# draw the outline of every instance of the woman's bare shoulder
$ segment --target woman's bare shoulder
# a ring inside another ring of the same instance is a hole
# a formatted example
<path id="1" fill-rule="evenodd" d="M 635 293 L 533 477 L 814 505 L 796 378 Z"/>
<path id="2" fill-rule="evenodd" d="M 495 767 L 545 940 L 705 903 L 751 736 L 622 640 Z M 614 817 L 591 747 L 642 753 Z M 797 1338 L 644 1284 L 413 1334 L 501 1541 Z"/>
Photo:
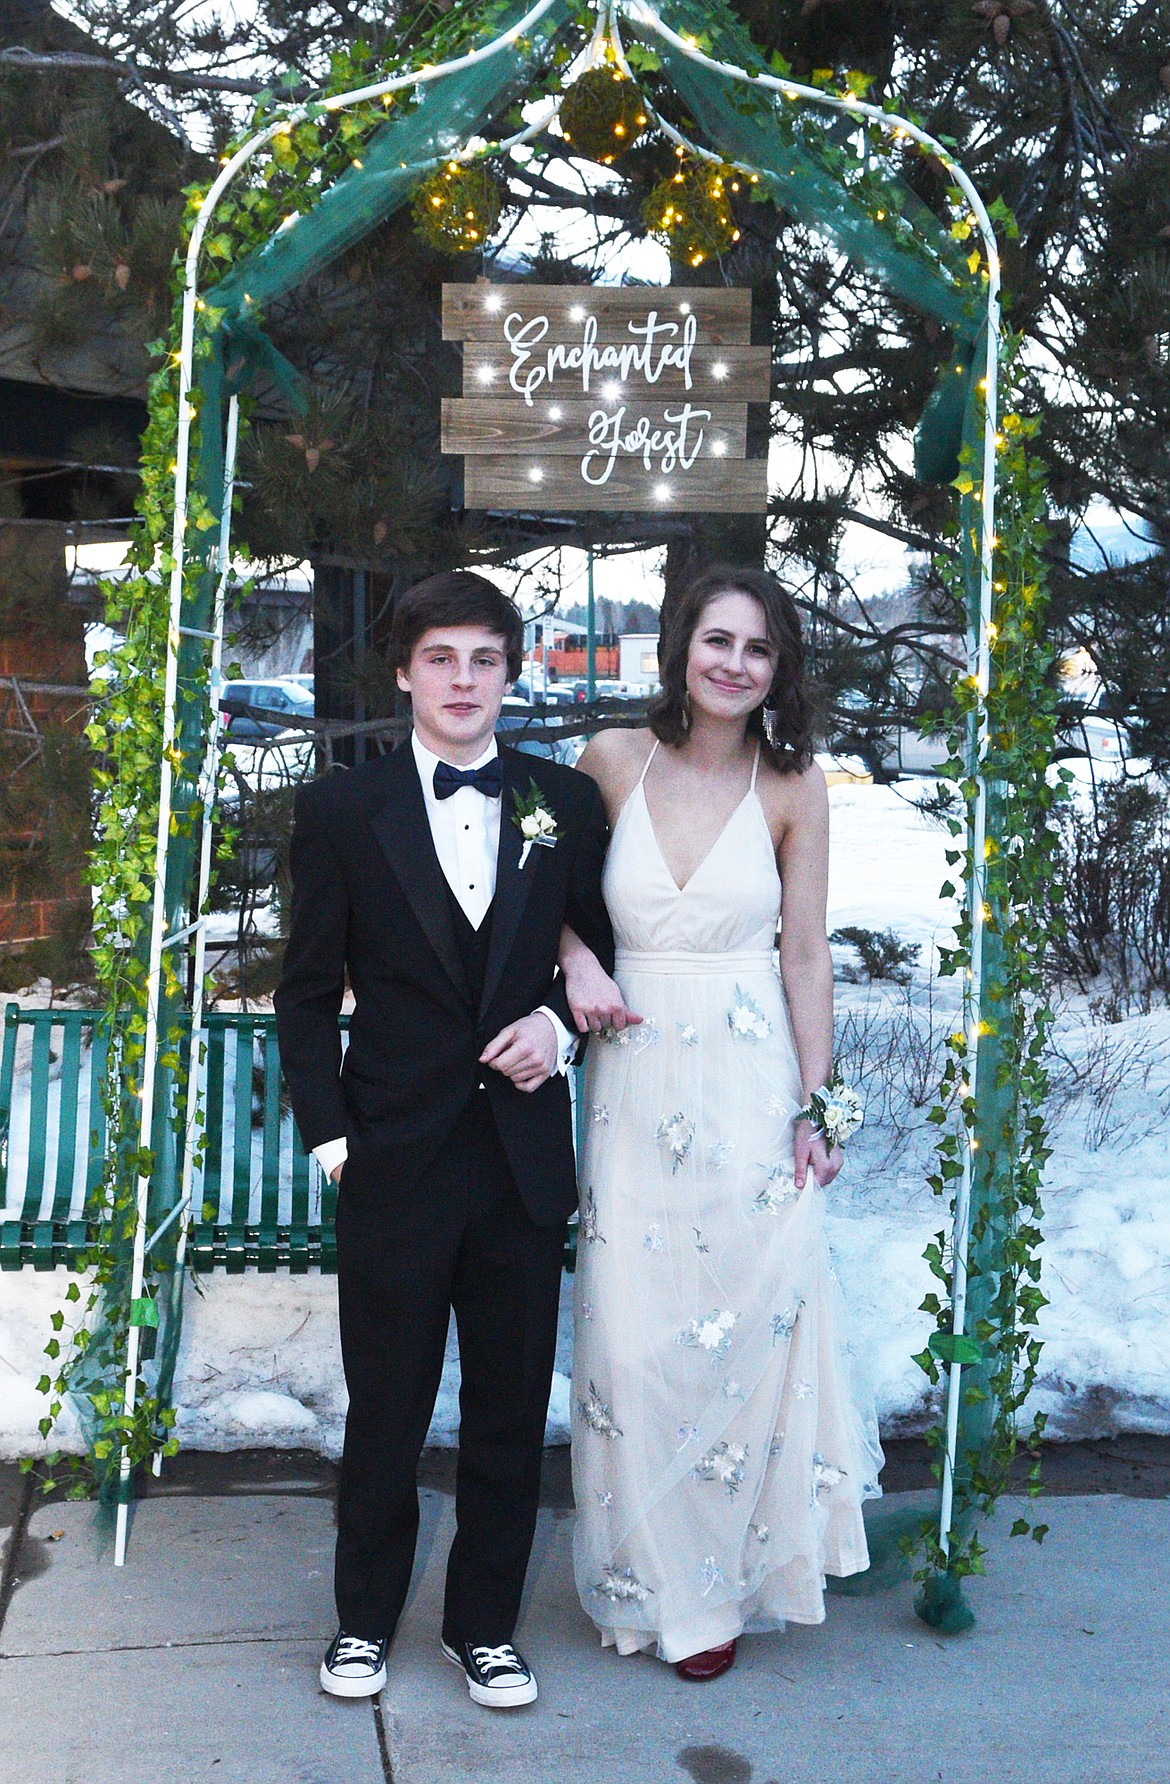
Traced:
<path id="1" fill-rule="evenodd" d="M 609 807 L 614 808 L 623 803 L 640 775 L 653 741 L 653 735 L 648 728 L 631 729 L 611 726 L 595 734 L 578 760 L 577 767 L 596 781 Z"/>
<path id="2" fill-rule="evenodd" d="M 778 846 L 786 833 L 804 825 L 825 822 L 828 808 L 827 781 L 821 765 L 814 760 L 802 767 L 782 771 L 771 764 L 762 761 L 757 786 L 769 826 Z"/>

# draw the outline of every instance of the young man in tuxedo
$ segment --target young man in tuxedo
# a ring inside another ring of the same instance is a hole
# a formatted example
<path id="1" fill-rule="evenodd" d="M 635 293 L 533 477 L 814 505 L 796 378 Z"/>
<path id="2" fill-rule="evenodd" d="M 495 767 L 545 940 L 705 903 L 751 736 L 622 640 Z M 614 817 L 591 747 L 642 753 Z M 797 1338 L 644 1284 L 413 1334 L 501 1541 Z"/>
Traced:
<path id="1" fill-rule="evenodd" d="M 337 1235 L 341 1345 L 350 1400 L 340 1481 L 335 1584 L 340 1627 L 320 1669 L 323 1689 L 338 1696 L 370 1696 L 386 1682 L 386 1654 L 408 1591 L 418 1524 L 416 1470 L 440 1381 L 450 1309 L 457 1319 L 462 1376 L 455 1537 L 447 1565 L 442 1651 L 463 1669 L 474 1701 L 504 1708 L 534 1700 L 537 1679 L 511 1643 L 535 1526 L 544 1430 L 553 1364 L 565 1223 L 577 1200 L 566 1066 L 577 1043 L 556 964 L 562 924 L 569 923 L 611 969 L 614 945 L 600 890 L 607 826 L 595 783 L 559 765 L 497 746 L 494 731 L 502 700 L 521 668 L 524 629 L 515 605 L 475 572 L 433 575 L 399 600 L 391 642 L 399 686 L 412 697 L 413 736 L 391 754 L 302 787 L 296 799 L 291 927 L 276 1007 L 282 1062 L 302 1139 L 338 1183 Z M 355 1000 L 344 1061 L 337 1019 L 347 973 Z M 520 830 L 524 814 L 548 839 L 535 846 Z"/>

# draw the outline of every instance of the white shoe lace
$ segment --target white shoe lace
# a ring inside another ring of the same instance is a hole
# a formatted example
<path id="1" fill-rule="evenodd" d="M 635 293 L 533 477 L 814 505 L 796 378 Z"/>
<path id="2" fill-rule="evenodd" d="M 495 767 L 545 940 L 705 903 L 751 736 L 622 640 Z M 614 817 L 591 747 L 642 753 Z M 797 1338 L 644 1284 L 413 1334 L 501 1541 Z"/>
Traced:
<path id="1" fill-rule="evenodd" d="M 345 1635 L 339 1638 L 333 1661 L 333 1666 L 349 1664 L 367 1664 L 373 1667 L 377 1664 L 379 1644 L 357 1637 Z"/>
<path id="2" fill-rule="evenodd" d="M 472 1647 L 471 1654 L 478 1668 L 485 1673 L 502 1669 L 522 1673 L 527 1671 L 511 1644 L 504 1644 L 497 1646 L 480 1646 Z"/>

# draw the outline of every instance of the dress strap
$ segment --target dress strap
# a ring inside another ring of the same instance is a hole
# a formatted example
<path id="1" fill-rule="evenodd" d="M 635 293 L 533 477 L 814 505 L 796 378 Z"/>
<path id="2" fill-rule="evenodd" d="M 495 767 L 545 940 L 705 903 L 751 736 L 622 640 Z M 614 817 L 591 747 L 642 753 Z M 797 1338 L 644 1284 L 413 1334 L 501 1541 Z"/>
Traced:
<path id="1" fill-rule="evenodd" d="M 750 784 L 749 788 L 749 792 L 754 792 L 756 788 L 756 784 L 761 751 L 759 743 L 757 741 Z"/>
<path id="2" fill-rule="evenodd" d="M 655 738 L 653 745 L 647 757 L 636 785 L 641 786 L 645 779 L 648 770 L 653 760 L 659 746 L 659 739 Z"/>

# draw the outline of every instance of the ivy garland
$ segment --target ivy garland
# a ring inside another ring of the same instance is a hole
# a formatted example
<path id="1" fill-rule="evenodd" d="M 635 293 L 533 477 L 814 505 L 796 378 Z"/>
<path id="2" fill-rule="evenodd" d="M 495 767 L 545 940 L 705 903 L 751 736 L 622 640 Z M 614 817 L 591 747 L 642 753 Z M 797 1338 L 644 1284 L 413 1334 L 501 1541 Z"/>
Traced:
<path id="1" fill-rule="evenodd" d="M 130 579 L 104 587 L 109 616 L 125 629 L 125 642 L 103 658 L 112 691 L 88 731 L 101 805 L 89 877 L 94 889 L 95 964 L 112 1048 L 103 1092 L 109 1136 L 104 1180 L 87 1213 L 91 1243 L 76 1267 L 90 1273 L 89 1294 L 69 1335 L 59 1312 L 46 1352 L 55 1368 L 39 1384 L 51 1400 L 40 1430 L 47 1439 L 68 1391 L 79 1407 L 98 1481 L 107 1489 L 123 1456 L 134 1466 L 177 1449 L 173 1411 L 140 1374 L 135 1416 L 120 1412 L 130 1326 L 153 1326 L 167 1281 L 168 1258 L 151 1256 L 143 1301 L 129 1306 L 129 1251 L 135 1235 L 137 1179 L 156 1163 L 138 1148 L 138 1097 L 146 1022 L 146 939 L 152 907 L 178 403 L 177 373 L 183 264 L 175 255 L 173 320 L 167 337 L 151 345 L 162 363 L 151 379 Z M 960 1487 L 955 1517 L 972 1504 L 987 1512 L 1006 1483 L 1016 1447 L 1015 1417 L 1034 1379 L 1039 1351 L 1039 1182 L 1046 1157 L 1043 1050 L 1051 1016 L 1041 997 L 1042 935 L 1037 920 L 1051 857 L 1035 840 L 1059 792 L 1048 783 L 1053 707 L 1044 642 L 1043 478 L 1027 447 L 1037 424 L 1010 413 L 1003 422 L 994 681 L 987 694 L 994 772 L 1010 786 L 1002 848 L 988 862 L 988 903 L 1002 916 L 1003 970 L 997 993 L 1006 1010 L 998 1075 L 1015 1085 L 1014 1116 L 991 1161 L 1000 1210 L 1007 1214 L 998 1295 L 974 1337 L 993 1367 L 988 1386 L 998 1399 L 992 1441 Z M 205 243 L 207 256 L 225 271 L 268 240 L 286 217 L 308 211 L 353 160 L 393 103 L 411 105 L 405 93 L 335 114 L 315 112 L 274 137 L 260 178 L 226 193 Z M 495 31 L 507 0 L 492 0 L 471 22 L 456 8 L 411 53 L 375 70 L 363 45 L 334 57 L 325 96 L 454 56 Z M 897 245 L 938 264 L 936 250 L 916 236 L 898 189 L 806 123 L 800 146 L 846 186 Z M 974 1104 L 964 1092 L 965 1038 L 955 1035 L 932 1119 L 943 1129 L 932 1185 L 939 1195 L 951 1189 L 975 1120 Z M 968 680 L 960 680 L 945 718 L 964 815 L 950 815 L 952 835 L 962 837 L 977 791 L 965 768 L 965 744 L 980 695 Z M 934 1382 L 948 1350 L 953 1272 L 941 1233 L 926 1255 L 942 1289 L 922 1304 L 938 1321 L 938 1334 L 917 1361 Z M 980 1570 L 983 1550 L 973 1535 L 947 1557 L 929 1537 L 924 1574 L 946 1567 L 954 1577 Z M 162 1061 L 182 1084 L 186 1067 L 183 1030 L 173 1025 L 163 1036 Z M 970 967 L 970 925 L 964 917 L 941 971 L 959 974 Z M 195 352 L 206 358 L 222 314 L 206 304 L 199 313 Z M 283 102 L 276 91 L 262 96 L 242 140 L 269 124 Z M 217 521 L 205 498 L 191 491 L 189 525 L 204 536 Z M 196 556 L 185 570 L 186 594 L 194 602 L 206 571 Z M 951 851 L 962 888 L 972 879 L 969 849 Z M 165 990 L 173 1008 L 183 990 L 164 955 Z M 186 191 L 188 229 L 206 194 L 200 185 Z M 191 829 L 203 815 L 196 802 L 176 816 L 176 827 Z M 973 1211 L 976 1236 L 993 1224 L 987 1199 Z M 956 593 L 964 586 L 958 551 L 949 566 Z M 171 763 L 178 777 L 194 775 L 176 751 Z M 65 1299 L 77 1306 L 84 1291 L 71 1281 Z M 637 64 L 650 73 L 658 59 L 643 50 Z M 851 90 L 864 91 L 864 76 L 848 76 Z M 199 447 L 197 414 L 192 429 L 193 460 Z M 937 1450 L 945 1439 L 937 1426 L 929 1438 Z M 545 84 L 556 85 L 559 54 Z M 88 1490 L 79 1473 L 70 1490 Z"/>
<path id="2" fill-rule="evenodd" d="M 978 1032 L 995 1042 L 988 1061 L 998 1099 L 995 1119 L 982 1122 L 968 1083 L 971 1045 L 964 1029 L 952 1033 L 939 1093 L 927 1119 L 940 1129 L 936 1161 L 928 1180 L 935 1194 L 953 1199 L 965 1150 L 984 1154 L 973 1175 L 970 1278 L 993 1274 L 998 1284 L 962 1337 L 953 1334 L 954 1260 L 940 1231 L 923 1254 L 942 1291 L 929 1292 L 920 1308 L 937 1319 L 931 1341 L 915 1360 L 933 1384 L 940 1383 L 940 1362 L 967 1365 L 966 1405 L 989 1399 L 993 1409 L 981 1448 L 957 1459 L 951 1551 L 944 1554 L 936 1530 L 924 1530 L 925 1563 L 915 1577 L 926 1583 L 948 1573 L 953 1581 L 983 1570 L 984 1547 L 970 1526 L 974 1510 L 986 1515 L 1009 1485 L 1020 1441 L 1017 1419 L 1036 1379 L 1041 1343 L 1035 1329 L 1046 1298 L 1041 1289 L 1041 1183 L 1049 1147 L 1044 1113 L 1049 1085 L 1044 1056 L 1054 1014 L 1045 995 L 1046 908 L 1059 854 L 1049 843 L 1053 811 L 1066 792 L 1067 770 L 1050 777 L 1056 715 L 1051 649 L 1046 642 L 1046 478 L 1031 446 L 1039 425 L 1011 406 L 1022 382 L 1018 336 L 1005 343 L 993 580 L 996 618 L 991 628 L 991 673 L 985 699 L 989 743 L 984 777 L 998 792 L 996 836 L 986 844 L 984 933 L 994 940 L 995 969 L 985 977 L 986 1007 Z M 969 840 L 978 788 L 969 770 L 969 746 L 981 699 L 975 677 L 959 678 L 940 724 L 950 749 L 941 773 L 956 789 L 946 821 L 955 845 L 946 852 L 955 875 L 940 888 L 943 897 L 969 893 L 974 865 Z M 965 899 L 954 946 L 940 950 L 940 975 L 965 977 L 972 971 L 972 931 L 969 901 Z M 1031 1457 L 1027 1491 L 1033 1499 L 1041 1491 L 1038 1446 L 1046 1415 L 1037 1412 L 1022 1443 Z M 953 595 L 963 600 L 963 564 L 957 547 L 945 565 Z M 941 1421 L 926 1434 L 941 1480 L 946 1437 Z M 975 491 L 970 447 L 955 485 L 963 499 Z M 1042 1540 L 1048 1526 L 1019 1517 L 1010 1532 Z M 923 721 L 928 731 L 940 728 L 936 717 Z"/>

